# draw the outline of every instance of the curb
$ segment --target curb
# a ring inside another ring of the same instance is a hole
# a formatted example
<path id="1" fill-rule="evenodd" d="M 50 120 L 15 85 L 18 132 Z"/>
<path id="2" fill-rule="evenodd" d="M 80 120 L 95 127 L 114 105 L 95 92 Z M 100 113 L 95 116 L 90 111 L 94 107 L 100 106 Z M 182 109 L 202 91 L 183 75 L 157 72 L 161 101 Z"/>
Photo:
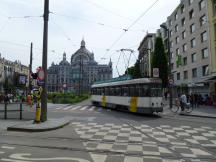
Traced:
<path id="1" fill-rule="evenodd" d="M 24 128 L 26 127 L 20 128 L 22 127 L 16 127 L 16 124 L 15 126 L 7 127 L 7 131 L 11 131 L 24 132 L 42 132 L 54 130 L 62 128 L 71 123 L 70 122 L 69 120 L 67 121 L 66 121 L 63 123 L 57 126 L 45 128 L 36 128 L 38 129 L 34 128 Z"/>
<path id="2" fill-rule="evenodd" d="M 208 116 L 202 115 L 198 115 L 192 114 L 194 115 L 190 114 L 180 114 L 178 115 L 186 116 L 199 117 L 206 118 L 210 118 L 215 119 L 216 117 L 216 116 Z"/>

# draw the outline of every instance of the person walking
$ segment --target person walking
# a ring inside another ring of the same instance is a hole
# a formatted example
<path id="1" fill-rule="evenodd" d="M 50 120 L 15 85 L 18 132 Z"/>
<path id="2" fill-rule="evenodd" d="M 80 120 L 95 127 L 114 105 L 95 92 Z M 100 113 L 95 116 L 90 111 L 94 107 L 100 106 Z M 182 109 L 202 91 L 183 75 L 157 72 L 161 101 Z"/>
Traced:
<path id="1" fill-rule="evenodd" d="M 185 94 L 183 93 L 180 98 L 181 111 L 184 111 L 186 103 L 187 103 L 187 98 Z"/>

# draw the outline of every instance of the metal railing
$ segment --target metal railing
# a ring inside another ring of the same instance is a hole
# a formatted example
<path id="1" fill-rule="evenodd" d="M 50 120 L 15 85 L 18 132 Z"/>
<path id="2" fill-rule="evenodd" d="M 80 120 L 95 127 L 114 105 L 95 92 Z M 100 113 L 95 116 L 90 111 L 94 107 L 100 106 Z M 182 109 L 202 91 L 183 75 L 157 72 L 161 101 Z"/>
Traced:
<path id="1" fill-rule="evenodd" d="M 0 112 L 4 112 L 4 118 L 5 120 L 8 119 L 8 113 L 11 112 L 19 112 L 19 119 L 22 120 L 23 118 L 23 103 L 21 102 L 18 102 L 14 103 L 0 103 L 0 105 L 4 105 L 4 109 L 5 110 L 1 111 Z M 19 109 L 15 109 L 14 111 L 14 109 L 12 110 L 8 109 L 8 105 L 19 105 Z"/>

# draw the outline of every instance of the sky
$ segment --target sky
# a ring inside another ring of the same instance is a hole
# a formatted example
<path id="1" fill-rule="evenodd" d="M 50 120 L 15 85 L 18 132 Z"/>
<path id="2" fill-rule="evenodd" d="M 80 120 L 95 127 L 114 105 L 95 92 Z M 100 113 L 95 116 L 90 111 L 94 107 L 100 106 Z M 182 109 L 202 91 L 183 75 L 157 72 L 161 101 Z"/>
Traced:
<path id="1" fill-rule="evenodd" d="M 180 0 L 50 0 L 50 7 L 48 37 L 48 66 L 50 66 L 53 61 L 56 65 L 62 60 L 64 51 L 66 52 L 68 61 L 70 62 L 71 55 L 75 53 L 80 47 L 81 40 L 84 39 L 86 43 L 86 47 L 89 51 L 94 52 L 95 60 L 100 64 L 108 64 L 111 57 L 113 64 L 114 77 L 123 74 L 128 65 L 132 66 L 135 62 L 138 56 L 138 48 L 140 43 L 146 34 L 147 33 L 154 33 L 159 27 L 175 9 L 180 2 Z M 42 65 L 43 25 L 44 0 L 0 0 L 0 52 L 2 57 L 12 61 L 18 60 L 25 65 L 29 65 L 30 59 L 30 43 L 33 42 L 33 72 L 35 72 L 37 67 Z M 130 49 L 134 51 L 131 55 L 129 51 L 125 51 L 124 56 L 120 49 Z M 129 28 L 125 33 L 125 29 Z M 129 59 L 130 57 L 130 61 L 125 61 Z"/>

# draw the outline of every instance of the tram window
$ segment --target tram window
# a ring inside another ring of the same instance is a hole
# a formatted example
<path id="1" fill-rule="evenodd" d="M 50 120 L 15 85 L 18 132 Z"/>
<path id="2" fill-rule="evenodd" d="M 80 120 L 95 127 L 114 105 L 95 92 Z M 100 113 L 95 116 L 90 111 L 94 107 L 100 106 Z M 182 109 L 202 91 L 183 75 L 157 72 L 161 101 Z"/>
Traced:
<path id="1" fill-rule="evenodd" d="M 122 90 L 123 96 L 129 96 L 129 92 L 128 94 L 129 90 L 129 88 L 128 87 L 124 87 L 122 88 L 123 92 Z"/>
<path id="2" fill-rule="evenodd" d="M 155 85 L 150 86 L 152 87 L 151 90 L 151 96 L 154 97 L 161 97 L 162 95 L 162 90 L 161 85 L 153 84 Z"/>
<path id="3" fill-rule="evenodd" d="M 141 85 L 140 90 L 141 88 L 141 92 L 140 96 L 145 97 L 150 97 L 150 89 L 149 85 Z"/>
<path id="4" fill-rule="evenodd" d="M 130 88 L 130 96 L 137 96 L 135 89 L 135 86 L 131 85 Z"/>
<path id="5" fill-rule="evenodd" d="M 109 88 L 107 86 L 105 89 L 105 95 L 109 95 Z"/>

